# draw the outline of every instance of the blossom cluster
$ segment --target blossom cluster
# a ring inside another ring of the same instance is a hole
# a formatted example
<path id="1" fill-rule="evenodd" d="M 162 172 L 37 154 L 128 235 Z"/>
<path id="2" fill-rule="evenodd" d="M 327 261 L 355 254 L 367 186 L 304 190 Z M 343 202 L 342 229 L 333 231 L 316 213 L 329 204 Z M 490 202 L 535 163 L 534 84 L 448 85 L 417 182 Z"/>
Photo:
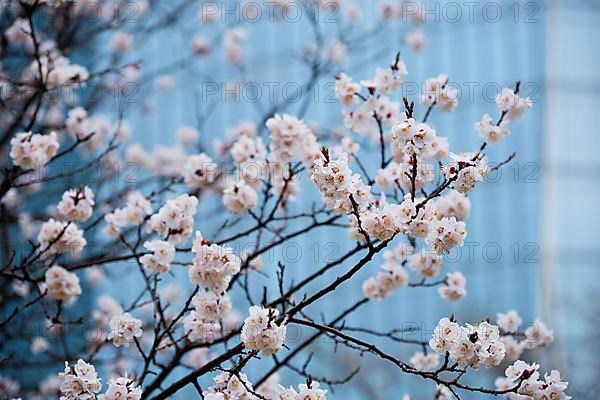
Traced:
<path id="1" fill-rule="evenodd" d="M 499 109 L 502 113 L 502 118 L 497 122 L 493 121 L 489 114 L 485 114 L 480 121 L 475 124 L 475 129 L 481 138 L 487 143 L 495 143 L 501 141 L 512 133 L 508 128 L 509 122 L 521 119 L 526 109 L 532 108 L 532 101 L 528 98 L 523 98 L 518 95 L 518 91 L 508 88 L 504 88 L 496 98 L 496 103 Z"/>
<path id="2" fill-rule="evenodd" d="M 310 166 L 317 157 L 320 151 L 316 136 L 308 126 L 301 120 L 293 116 L 286 114 L 277 114 L 267 120 L 266 125 L 270 133 L 270 144 L 269 149 L 275 158 L 279 163 L 286 164 L 291 162 L 295 159 L 302 161 L 305 165 Z"/>
<path id="3" fill-rule="evenodd" d="M 543 380 L 538 370 L 540 366 L 535 363 L 531 364 L 518 360 L 506 369 L 505 376 L 497 378 L 495 383 L 498 391 L 511 391 L 505 395 L 510 400 L 545 400 L 549 399 L 556 400 L 568 400 L 572 398 L 565 393 L 568 386 L 568 382 L 563 380 L 558 370 L 552 370 L 550 374 L 545 374 Z M 516 388 L 516 392 L 512 391 Z"/>
<path id="4" fill-rule="evenodd" d="M 62 198 L 57 207 L 60 216 L 72 222 L 85 222 L 90 218 L 93 212 L 94 200 L 94 193 L 87 185 L 82 188 L 70 189 L 63 193 Z"/>
<path id="5" fill-rule="evenodd" d="M 61 380 L 60 389 L 61 395 L 60 400 L 89 399 L 95 398 L 95 394 L 101 390 L 101 383 L 94 366 L 85 362 L 80 359 L 72 368 L 66 361 L 64 372 L 59 373 Z"/>
<path id="6" fill-rule="evenodd" d="M 418 351 L 413 354 L 409 361 L 412 366 L 421 371 L 431 371 L 438 367 L 440 358 L 437 353 L 426 353 L 422 351 Z"/>
<path id="7" fill-rule="evenodd" d="M 221 320 L 225 319 L 232 310 L 232 304 L 228 295 L 224 294 L 220 295 L 210 291 L 199 291 L 192 299 L 192 304 L 194 308 L 183 320 L 184 332 L 188 340 L 195 342 L 212 342 L 217 336 L 223 332 L 225 327 L 221 325 Z"/>
<path id="8" fill-rule="evenodd" d="M 278 324 L 276 320 L 280 317 L 278 309 L 266 308 L 259 306 L 252 306 L 249 310 L 249 316 L 245 319 L 241 334 L 241 339 L 247 349 L 258 351 L 262 351 L 265 356 L 269 356 L 278 352 L 284 344 L 287 329 L 285 321 Z"/>
<path id="9" fill-rule="evenodd" d="M 377 67 L 374 77 L 360 82 L 360 84 L 353 82 L 351 78 L 344 74 L 339 75 L 336 79 L 336 96 L 345 106 L 354 106 L 358 97 L 366 100 L 353 110 L 343 110 L 344 123 L 346 127 L 352 131 L 373 139 L 377 138 L 382 128 L 391 126 L 401 118 L 400 103 L 393 101 L 384 94 L 392 92 L 402 84 L 404 77 L 407 73 L 407 69 L 403 61 L 397 58 L 393 65 L 386 69 Z M 366 99 L 360 94 L 362 88 L 366 89 L 369 95 Z"/>
<path id="10" fill-rule="evenodd" d="M 142 194 L 136 191 L 132 191 L 127 194 L 126 199 L 126 206 L 119 208 L 117 208 L 111 213 L 106 214 L 104 219 L 106 223 L 105 233 L 112 237 L 118 237 L 122 229 L 131 226 L 140 226 L 145 220 L 146 216 L 152 214 L 152 208 L 149 200 Z"/>
<path id="11" fill-rule="evenodd" d="M 204 153 L 199 153 L 201 154 L 188 156 L 183 166 L 183 175 L 185 183 L 192 188 L 199 188 L 207 185 L 213 182 L 216 177 L 217 166 L 209 156 Z"/>
<path id="12" fill-rule="evenodd" d="M 221 294 L 227 289 L 232 277 L 240 271 L 241 265 L 241 261 L 239 257 L 235 255 L 232 248 L 212 243 L 204 239 L 200 232 L 197 232 L 192 245 L 192 251 L 194 255 L 193 263 L 189 267 L 188 273 L 190 281 L 205 289 L 212 291 L 217 294 Z"/>
<path id="13" fill-rule="evenodd" d="M 324 148 L 319 157 L 315 160 L 311 170 L 311 178 L 323 196 L 325 204 L 331 209 L 338 213 L 351 213 L 353 209 L 352 199 L 360 210 L 366 209 L 372 199 L 370 191 L 370 187 L 364 185 L 358 174 L 353 174 L 348 165 L 348 157 L 346 153 L 342 153 L 339 158 L 333 160 L 329 158 L 329 151 Z"/>
<path id="14" fill-rule="evenodd" d="M 97 308 L 92 311 L 91 317 L 94 323 L 94 326 L 100 329 L 95 329 L 93 328 L 89 331 L 87 336 L 93 340 L 95 344 L 100 344 L 106 341 L 108 336 L 107 332 L 111 331 L 110 322 L 114 317 L 122 315 L 125 312 L 119 303 L 109 295 L 102 295 L 96 300 Z"/>
<path id="15" fill-rule="evenodd" d="M 39 79 L 50 87 L 76 86 L 88 80 L 90 76 L 89 71 L 84 67 L 78 64 L 71 63 L 70 59 L 62 55 L 56 47 L 56 43 L 48 39 L 41 45 L 42 55 L 39 56 L 37 60 L 33 61 L 30 66 L 30 80 Z M 42 75 L 39 75 L 40 71 Z"/>
<path id="16" fill-rule="evenodd" d="M 447 74 L 440 74 L 437 76 L 426 80 L 425 85 L 425 92 L 421 97 L 421 103 L 426 106 L 434 107 L 438 107 L 444 111 L 451 112 L 455 110 L 458 104 L 458 89 L 448 84 L 449 80 Z"/>
<path id="17" fill-rule="evenodd" d="M 287 387 L 287 388 L 280 384 L 278 374 L 273 374 L 270 378 L 257 388 L 256 393 L 268 399 L 287 400 L 326 400 L 327 391 L 320 388 L 320 382 L 310 381 L 306 384 L 299 384 L 297 390 L 291 387 Z"/>
<path id="18" fill-rule="evenodd" d="M 55 265 L 46 270 L 44 285 L 46 287 L 48 295 L 51 299 L 62 301 L 68 304 L 72 303 L 82 292 L 79 279 L 75 273 L 71 272 L 60 266 Z"/>
<path id="19" fill-rule="evenodd" d="M 47 135 L 39 134 L 34 134 L 30 132 L 19 132 L 10 140 L 11 148 L 9 155 L 14 164 L 26 170 L 41 167 L 47 164 L 56 154 L 59 147 L 58 137 L 55 131 Z"/>
<path id="20" fill-rule="evenodd" d="M 140 400 L 142 395 L 142 390 L 138 385 L 137 387 L 132 379 L 126 376 L 122 377 L 111 378 L 108 382 L 108 387 L 106 392 L 98 396 L 98 400 Z"/>
<path id="21" fill-rule="evenodd" d="M 514 310 L 510 310 L 505 313 L 498 313 L 496 322 L 500 329 L 502 334 L 501 341 L 505 344 L 507 361 L 514 361 L 518 359 L 524 351 L 547 346 L 551 344 L 554 340 L 554 334 L 553 330 L 549 329 L 543 321 L 537 319 L 523 332 L 518 331 L 523 322 L 519 314 Z"/>
<path id="22" fill-rule="evenodd" d="M 51 218 L 42 225 L 37 238 L 42 252 L 46 252 L 49 254 L 57 254 L 69 252 L 75 253 L 79 253 L 87 243 L 82 230 L 77 227 L 74 223 L 59 221 Z"/>
<path id="23" fill-rule="evenodd" d="M 123 346 L 128 347 L 134 339 L 142 336 L 142 321 L 133 317 L 128 312 L 123 314 L 114 316 L 110 319 L 109 324 L 110 331 L 107 338 L 112 341 L 114 345 L 118 347 Z"/>
<path id="24" fill-rule="evenodd" d="M 443 299 L 455 301 L 460 299 L 466 296 L 466 279 L 462 273 L 458 271 L 454 272 L 448 273 L 442 287 L 438 288 L 438 292 Z"/>
<path id="25" fill-rule="evenodd" d="M 214 384 L 202 393 L 205 400 L 223 400 L 228 399 L 253 400 L 255 397 L 252 392 L 252 385 L 246 375 L 242 372 L 234 374 L 225 371 L 213 378 Z"/>
<path id="26" fill-rule="evenodd" d="M 175 198 L 169 200 L 159 210 L 159 211 L 151 216 L 149 222 L 149 228 L 159 234 L 167 241 L 175 244 L 183 242 L 191 236 L 194 222 L 193 218 L 197 210 L 198 199 L 194 196 L 183 194 Z"/>
<path id="27" fill-rule="evenodd" d="M 97 115 L 91 116 L 85 108 L 79 106 L 69 110 L 65 124 L 66 130 L 78 141 L 83 143 L 83 149 L 89 152 L 96 150 L 102 146 L 107 138 L 114 138 L 122 142 L 129 136 L 129 127 L 125 121 L 120 121 L 116 126 L 111 123 L 108 118 L 102 115 Z"/>
<path id="28" fill-rule="evenodd" d="M 306 384 L 299 384 L 297 390 L 291 387 L 287 388 L 280 384 L 278 374 L 274 374 L 266 381 L 255 390 L 246 375 L 241 372 L 234 374 L 223 370 L 220 374 L 213 378 L 214 384 L 203 393 L 204 399 L 209 400 L 225 400 L 229 399 L 250 400 L 262 399 L 283 400 L 326 400 L 327 391 L 320 388 L 320 383 L 311 381 Z"/>
<path id="29" fill-rule="evenodd" d="M 230 212 L 234 214 L 239 215 L 252 209 L 257 204 L 258 198 L 258 194 L 254 188 L 244 181 L 236 182 L 232 180 L 223 191 L 223 202 Z"/>
<path id="30" fill-rule="evenodd" d="M 171 243 L 160 240 L 153 240 L 144 242 L 144 247 L 153 253 L 143 255 L 140 259 L 140 261 L 144 267 L 157 273 L 169 272 L 171 263 L 175 257 L 175 248 Z"/>
<path id="31" fill-rule="evenodd" d="M 387 297 L 397 289 L 408 284 L 409 276 L 405 266 L 419 274 L 424 279 L 437 277 L 442 267 L 442 257 L 433 250 L 423 250 L 416 252 L 412 245 L 405 243 L 399 243 L 395 248 L 383 252 L 384 263 L 380 272 L 376 275 L 367 279 L 363 284 L 363 293 L 365 297 L 374 300 L 381 300 Z M 458 300 L 466 295 L 466 278 L 459 271 L 448 273 L 438 290 L 441 297 L 446 300 Z"/>
<path id="32" fill-rule="evenodd" d="M 226 319 L 231 315 L 232 305 L 229 296 L 225 293 L 233 276 L 239 272 L 241 267 L 241 260 L 233 252 L 231 248 L 207 242 L 198 231 L 192 245 L 194 256 L 193 262 L 189 267 L 188 275 L 191 282 L 199 286 L 201 290 L 192 298 L 192 304 L 194 308 L 183 320 L 185 334 L 190 341 L 212 342 L 225 328 L 220 322 Z"/>
<path id="33" fill-rule="evenodd" d="M 399 288 L 408 284 L 408 273 L 402 265 L 390 260 L 386 260 L 380 271 L 375 276 L 368 278 L 363 284 L 362 289 L 365 297 L 372 300 L 382 300 L 390 295 L 394 291 Z"/>
<path id="34" fill-rule="evenodd" d="M 506 350 L 504 344 L 500 339 L 499 327 L 484 321 L 474 326 L 467 324 L 462 327 L 447 318 L 443 318 L 437 325 L 429 342 L 430 347 L 437 353 L 443 355 L 448 354 L 451 360 L 461 366 L 469 366 L 477 370 L 480 364 L 488 368 L 499 365 L 504 359 Z"/>
<path id="35" fill-rule="evenodd" d="M 449 145 L 447 139 L 437 135 L 435 129 L 425 123 L 418 123 L 414 118 L 406 116 L 406 113 L 402 113 L 400 121 L 392 127 L 392 150 L 395 162 L 409 162 L 414 155 L 423 161 L 439 161 L 445 158 L 449 155 Z"/>
<path id="36" fill-rule="evenodd" d="M 477 183 L 483 181 L 485 175 L 489 172 L 489 168 L 487 158 L 480 153 L 465 152 L 460 154 L 450 153 L 450 163 L 444 168 L 446 177 L 452 181 L 451 187 L 460 193 L 467 193 L 473 189 Z"/>

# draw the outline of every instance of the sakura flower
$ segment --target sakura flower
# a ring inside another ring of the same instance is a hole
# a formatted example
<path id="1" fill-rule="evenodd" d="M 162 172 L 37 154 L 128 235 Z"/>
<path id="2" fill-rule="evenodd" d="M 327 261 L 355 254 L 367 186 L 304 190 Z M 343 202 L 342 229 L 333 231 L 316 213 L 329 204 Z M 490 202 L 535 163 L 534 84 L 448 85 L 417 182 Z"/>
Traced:
<path id="1" fill-rule="evenodd" d="M 223 193 L 223 201 L 226 207 L 234 214 L 239 215 L 252 209 L 256 205 L 258 198 L 257 192 L 249 185 L 244 182 L 236 182 L 232 181 L 225 189 Z"/>
<path id="2" fill-rule="evenodd" d="M 134 191 L 127 194 L 126 201 L 126 206 L 121 208 L 115 209 L 113 213 L 105 214 L 105 220 L 107 224 L 105 231 L 109 236 L 118 237 L 121 229 L 130 226 L 137 226 L 143 223 L 146 216 L 152 213 L 152 208 L 149 200 L 139 192 Z"/>
<path id="3" fill-rule="evenodd" d="M 210 387 L 203 393 L 204 399 L 213 400 L 225 400 L 229 399 L 248 400 L 252 400 L 255 396 L 252 394 L 253 390 L 251 383 L 243 372 L 236 374 L 231 374 L 228 372 L 224 371 L 214 378 L 214 385 Z"/>
<path id="4" fill-rule="evenodd" d="M 450 156 L 451 160 L 446 171 L 446 176 L 449 178 L 454 180 L 452 187 L 459 192 L 464 194 L 470 191 L 474 187 L 476 183 L 483 181 L 484 177 L 488 172 L 487 158 L 474 153 L 463 153 L 459 155 L 451 153 Z"/>
<path id="5" fill-rule="evenodd" d="M 426 238 L 426 243 L 434 250 L 441 254 L 449 253 L 452 248 L 463 245 L 466 235 L 465 224 L 461 221 L 457 221 L 455 217 L 447 218 L 445 217 L 439 220 L 433 220 L 430 225 L 429 233 Z"/>
<path id="6" fill-rule="evenodd" d="M 53 132 L 47 135 L 37 134 L 33 134 L 30 132 L 19 132 L 10 140 L 11 149 L 9 154 L 14 164 L 26 170 L 41 167 L 47 164 L 56 154 L 59 146 L 57 133 Z"/>
<path id="7" fill-rule="evenodd" d="M 467 196 L 455 190 L 451 190 L 445 195 L 439 198 L 435 203 L 435 213 L 438 218 L 449 218 L 454 217 L 459 221 L 463 221 L 468 218 L 471 208 L 471 202 Z"/>
<path id="8" fill-rule="evenodd" d="M 265 123 L 270 133 L 270 151 L 275 154 L 279 163 L 287 164 L 294 159 L 299 159 L 306 165 L 310 166 L 318 156 L 320 150 L 313 132 L 304 122 L 291 115 L 285 114 L 276 114 Z"/>
<path id="9" fill-rule="evenodd" d="M 134 318 L 128 312 L 120 315 L 114 316 L 110 319 L 109 325 L 110 331 L 107 339 L 112 340 L 113 344 L 117 347 L 123 346 L 128 347 L 135 338 L 141 337 L 142 333 L 142 324 L 141 320 Z"/>
<path id="10" fill-rule="evenodd" d="M 72 189 L 63 193 L 61 202 L 58 205 L 58 213 L 63 217 L 74 222 L 86 222 L 91 216 L 93 211 L 92 207 L 94 206 L 94 192 L 88 187 L 86 186 L 82 188 Z"/>
<path id="11" fill-rule="evenodd" d="M 155 87 L 160 90 L 167 91 L 172 89 L 174 85 L 174 83 L 173 78 L 169 75 L 160 75 L 155 78 L 154 83 Z"/>
<path id="12" fill-rule="evenodd" d="M 212 343 L 221 333 L 222 329 L 220 323 L 216 321 L 206 321 L 197 311 L 193 310 L 183 318 L 183 329 L 187 339 L 192 342 L 207 343 Z"/>
<path id="13" fill-rule="evenodd" d="M 442 266 L 442 259 L 437 253 L 430 251 L 424 250 L 419 253 L 414 254 L 408 257 L 408 264 L 410 268 L 425 277 L 433 277 L 437 276 Z"/>
<path id="14" fill-rule="evenodd" d="M 361 87 L 358 83 L 354 83 L 350 77 L 343 73 L 336 77 L 336 85 L 335 94 L 337 99 L 343 104 L 347 106 L 351 106 L 355 104 L 357 95 L 360 91 Z"/>
<path id="15" fill-rule="evenodd" d="M 527 109 L 532 107 L 532 101 L 528 98 L 521 98 L 513 89 L 505 88 L 496 96 L 496 103 L 498 107 L 505 115 L 505 120 L 510 121 L 514 121 L 520 119 L 526 110 Z"/>
<path id="16" fill-rule="evenodd" d="M 299 399 L 308 400 L 326 400 L 326 395 L 327 391 L 320 388 L 320 384 L 317 382 L 312 382 L 309 384 L 300 384 L 298 388 L 298 393 L 296 399 L 301 400 Z"/>
<path id="17" fill-rule="evenodd" d="M 448 273 L 444 285 L 437 289 L 442 299 L 455 301 L 460 299 L 466 295 L 466 288 L 465 290 L 466 279 L 462 273 L 458 272 Z"/>
<path id="18" fill-rule="evenodd" d="M 61 222 L 51 218 L 42 225 L 37 239 L 40 245 L 41 251 L 50 254 L 58 254 L 67 252 L 80 253 L 87 242 L 83 235 L 83 231 L 74 224 L 69 222 Z"/>
<path id="19" fill-rule="evenodd" d="M 505 138 L 511 134 L 510 130 L 506 127 L 507 123 L 505 120 L 498 125 L 494 122 L 488 114 L 484 114 L 481 121 L 475 124 L 475 128 L 481 138 L 487 143 L 495 143 L 501 141 Z"/>
<path id="20" fill-rule="evenodd" d="M 205 55 L 211 52 L 212 46 L 209 40 L 205 36 L 201 34 L 197 34 L 197 35 L 193 37 L 190 45 L 192 52 L 196 55 Z"/>
<path id="21" fill-rule="evenodd" d="M 150 217 L 149 225 L 150 229 L 160 234 L 166 240 L 171 243 L 180 243 L 186 240 L 192 233 L 192 229 L 194 221 L 193 218 L 197 210 L 198 199 L 196 197 L 183 194 L 175 198 L 168 200 L 164 206 L 159 209 L 159 211 Z"/>
<path id="22" fill-rule="evenodd" d="M 533 324 L 526 329 L 525 334 L 525 339 L 523 342 L 524 347 L 528 349 L 534 349 L 534 348 L 547 346 L 554 341 L 554 331 L 548 328 L 544 322 L 538 319 L 536 319 Z"/>
<path id="23" fill-rule="evenodd" d="M 412 365 L 417 369 L 423 371 L 431 371 L 438 367 L 439 363 L 439 355 L 435 353 L 426 354 L 421 351 L 418 351 L 411 357 L 409 361 L 411 365 Z"/>
<path id="24" fill-rule="evenodd" d="M 215 244 L 212 244 L 205 240 L 198 231 L 191 247 L 195 257 L 193 263 L 189 268 L 189 280 L 203 288 L 211 290 L 216 294 L 220 294 L 226 290 L 232 276 L 240 272 L 241 260 L 233 253 L 233 249 Z"/>
<path id="25" fill-rule="evenodd" d="M 195 348 L 188 352 L 186 359 L 186 364 L 196 368 L 199 368 L 203 366 L 208 362 L 215 356 L 206 348 Z"/>
<path id="26" fill-rule="evenodd" d="M 232 128 L 227 130 L 226 134 L 227 138 L 232 139 L 238 139 L 245 136 L 248 137 L 254 137 L 257 135 L 257 131 L 256 126 L 254 122 L 249 120 L 245 120 L 247 121 L 242 121 L 236 125 Z"/>
<path id="27" fill-rule="evenodd" d="M 225 53 L 227 59 L 233 64 L 239 65 L 244 61 L 245 55 L 244 51 L 242 46 L 243 46 L 247 39 L 247 32 L 243 28 L 237 27 L 227 29 L 223 35 L 223 46 Z"/>
<path id="28" fill-rule="evenodd" d="M 60 388 L 61 398 L 66 400 L 71 399 L 91 399 L 95 398 L 95 394 L 101 390 L 101 384 L 94 366 L 79 359 L 76 364 L 72 367 L 66 362 L 64 372 L 58 373 L 61 380 Z"/>
<path id="29" fill-rule="evenodd" d="M 258 306 L 252 306 L 249 310 L 250 315 L 244 322 L 241 333 L 241 338 L 246 348 L 251 350 L 262 351 L 265 356 L 269 356 L 278 352 L 283 345 L 286 334 L 286 326 L 285 322 L 277 324 L 276 321 L 279 315 L 279 311 L 275 309 L 269 309 Z"/>
<path id="30" fill-rule="evenodd" d="M 49 347 L 47 340 L 42 337 L 34 337 L 31 342 L 30 351 L 34 354 L 38 354 L 43 353 L 47 351 Z"/>
<path id="31" fill-rule="evenodd" d="M 98 400 L 140 400 L 142 395 L 142 390 L 139 386 L 135 386 L 134 381 L 126 376 L 122 377 L 111 378 L 108 382 L 108 388 L 106 392 L 98 396 Z"/>
<path id="32" fill-rule="evenodd" d="M 217 321 L 223 318 L 226 314 L 230 312 L 232 308 L 231 299 L 226 295 L 219 295 L 209 291 L 199 291 L 192 299 L 192 304 L 197 312 L 198 316 L 207 321 Z"/>
<path id="33" fill-rule="evenodd" d="M 362 290 L 365 297 L 372 300 L 382 300 L 389 296 L 394 291 L 408 284 L 408 273 L 402 266 L 393 262 L 386 262 L 382 267 L 382 271 L 378 272 L 378 274 L 368 279 L 363 283 Z"/>
<path id="34" fill-rule="evenodd" d="M 197 188 L 208 185 L 215 180 L 217 171 L 217 164 L 208 156 L 204 153 L 188 156 L 183 167 L 183 175 L 185 183 L 192 188 Z"/>
<path id="35" fill-rule="evenodd" d="M 522 324 L 523 320 L 515 310 L 510 310 L 506 313 L 497 313 L 497 324 L 504 332 L 509 333 L 513 333 L 517 332 L 518 328 Z"/>
<path id="36" fill-rule="evenodd" d="M 175 257 L 175 247 L 171 244 L 167 242 L 159 240 L 153 240 L 144 242 L 144 247 L 152 252 L 152 254 L 145 254 L 140 258 L 140 262 L 148 269 L 158 273 L 168 272 L 170 269 L 170 265 Z"/>
<path id="37" fill-rule="evenodd" d="M 361 85 L 372 91 L 376 91 L 381 94 L 386 94 L 391 92 L 398 88 L 403 82 L 403 77 L 407 75 L 408 72 L 406 66 L 403 61 L 399 60 L 392 68 L 387 68 L 385 69 L 380 67 L 376 68 L 375 75 L 372 79 L 363 81 L 361 81 Z"/>
<path id="38" fill-rule="evenodd" d="M 426 106 L 439 107 L 444 111 L 450 112 L 454 111 L 458 103 L 458 92 L 455 87 L 448 85 L 448 76 L 444 74 L 441 74 L 436 77 L 427 80 L 425 83 L 424 93 L 421 97 L 421 103 Z"/>
<path id="39" fill-rule="evenodd" d="M 325 46 L 324 51 L 324 57 L 332 63 L 335 64 L 343 64 L 347 57 L 347 46 L 344 42 L 337 40 L 333 40 Z"/>

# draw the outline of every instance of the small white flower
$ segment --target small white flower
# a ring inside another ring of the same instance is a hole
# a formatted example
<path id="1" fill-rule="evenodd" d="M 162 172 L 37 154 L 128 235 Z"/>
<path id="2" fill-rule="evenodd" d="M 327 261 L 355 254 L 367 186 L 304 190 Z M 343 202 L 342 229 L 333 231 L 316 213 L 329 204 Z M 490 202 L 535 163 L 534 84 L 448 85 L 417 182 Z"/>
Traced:
<path id="1" fill-rule="evenodd" d="M 494 122 L 488 114 L 484 114 L 481 121 L 475 124 L 475 128 L 481 138 L 487 143 L 495 143 L 501 141 L 511 134 L 511 132 L 506 126 L 508 122 L 504 121 L 498 125 Z"/>
<path id="2" fill-rule="evenodd" d="M 158 273 L 168 272 L 170 269 L 170 265 L 175 257 L 175 247 L 171 244 L 167 242 L 159 240 L 153 240 L 144 242 L 145 248 L 153 252 L 152 254 L 146 254 L 140 258 L 140 262 L 148 269 Z"/>
<path id="3" fill-rule="evenodd" d="M 19 132 L 10 140 L 11 149 L 9 154 L 14 164 L 25 170 L 42 167 L 48 163 L 56 154 L 59 146 L 57 133 L 53 132 L 47 135 Z"/>
<path id="4" fill-rule="evenodd" d="M 68 304 L 72 303 L 82 292 L 78 277 L 73 273 L 68 271 L 61 266 L 55 265 L 48 269 L 45 274 L 45 282 L 50 298 L 57 300 L 63 301 Z"/>
<path id="5" fill-rule="evenodd" d="M 81 252 L 83 248 L 87 243 L 86 239 L 83 236 L 83 231 L 77 227 L 74 223 L 62 222 L 52 218 L 43 224 L 38 235 L 38 241 L 40 245 L 40 251 L 52 254 L 58 254 L 68 252 L 77 253 Z"/>
<path id="6" fill-rule="evenodd" d="M 133 379 L 126 377 L 121 377 L 111 378 L 108 382 L 108 388 L 106 392 L 98 396 L 98 400 L 140 400 L 142 395 L 142 390 L 139 386 L 135 386 Z"/>
<path id="7" fill-rule="evenodd" d="M 217 172 L 217 164 L 208 156 L 204 153 L 196 155 L 188 156 L 183 167 L 183 175 L 185 183 L 192 188 L 197 188 L 208 185 L 215 180 Z"/>
<path id="8" fill-rule="evenodd" d="M 118 347 L 123 346 L 128 347 L 135 338 L 141 337 L 142 333 L 142 321 L 133 317 L 128 312 L 120 315 L 114 316 L 110 319 L 109 325 L 110 331 L 107 338 L 112 341 L 114 345 Z"/>
<path id="9" fill-rule="evenodd" d="M 251 350 L 262 351 L 265 356 L 269 356 L 278 352 L 284 344 L 286 333 L 286 325 L 284 321 L 278 325 L 276 321 L 279 315 L 279 311 L 275 309 L 265 308 L 258 306 L 252 306 L 249 310 L 250 315 L 244 322 L 241 333 L 241 338 L 246 348 Z"/>
<path id="10" fill-rule="evenodd" d="M 455 301 L 460 299 L 466 296 L 466 279 L 462 273 L 458 272 L 454 272 L 447 275 L 445 283 L 442 287 L 438 288 L 438 292 L 443 299 Z"/>
<path id="11" fill-rule="evenodd" d="M 431 371 L 438 367 L 439 363 L 439 354 L 435 353 L 426 354 L 421 351 L 417 351 L 419 352 L 414 353 L 410 359 L 410 363 L 417 369 L 423 371 Z"/>
<path id="12" fill-rule="evenodd" d="M 234 214 L 239 215 L 252 209 L 256 204 L 258 200 L 258 194 L 252 187 L 243 181 L 239 182 L 232 181 L 225 189 L 223 193 L 223 201 L 226 207 Z"/>
<path id="13" fill-rule="evenodd" d="M 57 205 L 58 213 L 63 217 L 74 222 L 85 222 L 92 216 L 94 203 L 94 192 L 88 187 L 86 186 L 82 189 L 72 189 L 63 193 L 61 202 Z"/>
<path id="14" fill-rule="evenodd" d="M 168 242 L 177 244 L 183 242 L 191 235 L 194 222 L 193 218 L 197 210 L 198 200 L 195 196 L 191 196 L 187 194 L 183 194 L 175 198 L 168 200 L 163 207 L 160 208 L 158 212 L 151 216 L 149 223 L 150 229 L 160 234 Z"/>
<path id="15" fill-rule="evenodd" d="M 429 233 L 426 238 L 427 244 L 439 254 L 444 254 L 449 253 L 452 248 L 463 245 L 466 234 L 465 223 L 461 221 L 457 221 L 455 217 L 447 218 L 445 217 L 439 220 L 433 220 L 430 225 Z"/>
<path id="16" fill-rule="evenodd" d="M 504 332 L 509 333 L 513 333 L 517 332 L 518 328 L 522 324 L 523 320 L 515 310 L 510 310 L 506 313 L 497 313 L 497 324 Z"/>
<path id="17" fill-rule="evenodd" d="M 101 384 L 94 366 L 79 359 L 73 368 L 66 361 L 64 372 L 59 373 L 59 377 L 61 378 L 60 391 L 63 396 L 60 398 L 71 399 L 93 399 L 97 393 L 101 390 Z"/>

